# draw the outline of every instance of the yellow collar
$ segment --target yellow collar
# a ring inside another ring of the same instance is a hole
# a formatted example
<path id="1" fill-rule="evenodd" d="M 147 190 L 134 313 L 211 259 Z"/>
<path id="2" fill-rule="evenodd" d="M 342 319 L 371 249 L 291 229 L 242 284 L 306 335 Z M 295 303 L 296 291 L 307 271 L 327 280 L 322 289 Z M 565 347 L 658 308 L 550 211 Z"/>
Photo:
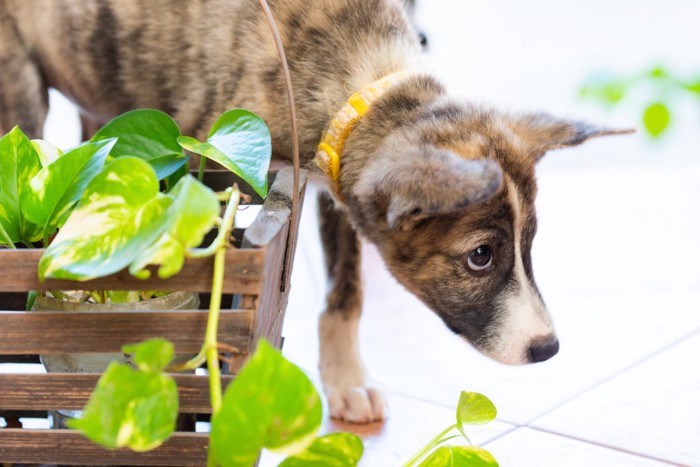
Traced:
<path id="1" fill-rule="evenodd" d="M 380 98 L 386 91 L 408 75 L 407 71 L 401 71 L 386 76 L 351 95 L 346 103 L 331 121 L 329 126 L 319 144 L 316 152 L 315 163 L 332 182 L 332 189 L 337 197 L 342 201 L 339 179 L 340 175 L 340 157 L 347 139 L 357 122 L 366 114 L 373 102 Z"/>

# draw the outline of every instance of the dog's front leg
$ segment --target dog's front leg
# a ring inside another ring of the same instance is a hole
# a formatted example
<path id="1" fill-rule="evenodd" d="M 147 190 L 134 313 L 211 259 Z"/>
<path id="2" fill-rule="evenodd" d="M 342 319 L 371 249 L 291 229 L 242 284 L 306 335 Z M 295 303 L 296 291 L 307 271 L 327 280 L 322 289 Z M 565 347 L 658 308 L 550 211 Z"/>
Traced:
<path id="1" fill-rule="evenodd" d="M 360 356 L 358 334 L 362 303 L 362 291 L 360 261 L 360 242 L 343 211 L 336 208 L 335 203 L 327 193 L 320 193 L 319 198 L 319 209 L 322 240 L 328 277 L 328 287 L 326 308 L 320 319 L 319 327 L 320 341 L 320 369 L 322 381 L 328 400 L 331 417 L 358 423 L 368 423 L 373 421 L 382 420 L 386 417 L 386 402 L 381 390 L 368 384 L 365 369 Z"/>

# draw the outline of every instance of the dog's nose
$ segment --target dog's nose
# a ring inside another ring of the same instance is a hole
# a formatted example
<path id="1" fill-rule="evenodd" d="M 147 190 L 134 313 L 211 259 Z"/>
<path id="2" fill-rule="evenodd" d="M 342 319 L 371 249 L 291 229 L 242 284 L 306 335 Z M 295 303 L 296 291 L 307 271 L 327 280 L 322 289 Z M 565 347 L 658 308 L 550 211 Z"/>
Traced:
<path id="1" fill-rule="evenodd" d="M 534 339 L 529 348 L 528 353 L 528 358 L 531 363 L 535 363 L 545 361 L 557 354 L 559 349 L 559 342 L 557 338 L 553 336 L 549 336 L 545 338 Z"/>

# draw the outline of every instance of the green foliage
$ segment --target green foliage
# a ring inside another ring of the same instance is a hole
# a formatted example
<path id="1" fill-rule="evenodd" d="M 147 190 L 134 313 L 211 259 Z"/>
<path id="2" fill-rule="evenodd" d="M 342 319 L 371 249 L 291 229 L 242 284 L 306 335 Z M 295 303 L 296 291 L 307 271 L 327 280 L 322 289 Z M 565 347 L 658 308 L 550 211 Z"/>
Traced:
<path id="1" fill-rule="evenodd" d="M 161 265 L 157 274 L 164 278 L 174 275 L 182 268 L 187 249 L 199 245 L 204 236 L 213 226 L 219 211 L 219 203 L 213 192 L 189 175 L 181 179 L 169 194 L 160 193 L 156 173 L 148 163 L 138 158 L 124 156 L 112 161 L 91 181 L 74 211 L 42 257 L 39 266 L 39 278 L 55 278 L 86 280 L 111 274 L 128 266 L 131 273 L 145 279 L 151 274 L 144 268 L 150 264 Z"/>
<path id="2" fill-rule="evenodd" d="M 188 159 L 177 142 L 177 138 L 181 136 L 180 130 L 175 121 L 169 116 L 161 111 L 150 109 L 139 109 L 122 114 L 109 122 L 96 133 L 90 141 L 94 142 L 112 138 L 119 138 L 111 154 L 114 157 L 131 156 L 140 158 L 148 161 L 156 172 L 159 181 L 176 172 L 187 163 Z"/>
<path id="3" fill-rule="evenodd" d="M 18 127 L 0 139 L 0 243 L 11 247 L 20 242 L 29 245 L 43 239 L 45 247 L 60 226 L 61 231 L 42 259 L 39 272 L 40 278 L 46 277 L 85 280 L 110 274 L 129 265 L 131 274 L 144 278 L 149 276 L 148 264 L 159 265 L 158 276 L 165 278 L 179 272 L 189 249 L 197 247 L 219 217 L 219 204 L 213 192 L 192 179 L 187 172 L 187 157 L 178 143 L 181 133 L 173 119 L 158 110 L 145 109 L 128 112 L 110 121 L 91 140 L 64 154 L 45 140 L 29 141 Z M 246 180 L 260 193 L 267 192 L 267 175 L 271 154 L 270 134 L 263 121 L 254 114 L 240 109 L 234 109 L 223 114 L 214 124 L 204 148 Z M 159 193 L 162 179 L 170 194 Z"/>
<path id="4" fill-rule="evenodd" d="M 302 452 L 287 458 L 278 467 L 352 467 L 356 466 L 362 456 L 364 449 L 361 439 L 355 435 L 350 433 L 333 433 L 316 439 Z"/>
<path id="5" fill-rule="evenodd" d="M 54 233 L 74 205 L 80 198 L 90 180 L 102 169 L 110 151 L 116 143 L 116 139 L 110 139 L 95 143 L 86 143 L 58 157 L 43 157 L 44 161 L 48 162 L 32 179 L 29 184 L 29 189 L 24 191 L 21 198 L 21 206 L 26 217 L 36 224 L 42 226 L 45 238 Z M 42 144 L 41 149 L 47 149 L 47 146 Z"/>
<path id="6" fill-rule="evenodd" d="M 205 234 L 211 229 L 220 209 L 216 195 L 208 188 L 188 174 L 180 179 L 174 188 L 168 194 L 172 201 L 165 214 L 161 232 L 156 242 L 140 253 L 139 258 L 129 266 L 130 273 L 138 277 L 146 278 L 151 274 L 145 267 L 149 265 L 159 265 L 158 276 L 162 278 L 170 277 L 177 273 L 181 270 L 188 249 L 198 246 L 203 240 Z"/>
<path id="7" fill-rule="evenodd" d="M 624 83 L 608 78 L 596 78 L 583 86 L 580 91 L 580 96 L 584 98 L 596 100 L 606 104 L 612 106 L 622 101 L 626 95 L 627 87 Z"/>
<path id="8" fill-rule="evenodd" d="M 165 211 L 172 203 L 172 198 L 160 193 L 156 173 L 148 163 L 136 157 L 120 157 L 107 165 L 87 186 L 80 201 L 57 236 L 46 250 L 39 263 L 39 279 L 52 278 L 86 280 L 111 274 L 124 268 L 139 258 L 141 252 L 154 243 L 161 234 Z"/>
<path id="9" fill-rule="evenodd" d="M 267 196 L 267 174 L 271 153 L 271 141 L 269 131 L 263 120 L 255 114 L 249 111 L 241 109 L 233 109 L 226 112 L 219 117 L 211 128 L 206 142 L 200 142 L 194 138 L 181 136 L 178 141 L 182 147 L 190 151 L 201 155 L 222 165 L 245 180 L 261 196 Z"/>
<path id="10" fill-rule="evenodd" d="M 80 419 L 70 420 L 69 426 L 80 431 L 91 440 L 108 448 L 128 447 L 136 451 L 146 451 L 156 448 L 169 438 L 175 429 L 178 412 L 178 395 L 176 383 L 171 377 L 162 373 L 164 367 L 174 354 L 172 344 L 163 340 L 152 340 L 137 345 L 127 346 L 122 350 L 134 353 L 134 360 L 138 367 L 137 371 L 125 364 L 112 363 L 101 377 Z"/>
<path id="11" fill-rule="evenodd" d="M 33 144 L 17 126 L 0 139 L 0 233 L 0 244 L 12 245 L 18 242 L 29 244 L 42 239 L 42 228 L 28 219 L 20 204 L 24 192 L 29 190 L 29 184 L 31 180 L 41 169 L 41 160 Z"/>
<path id="12" fill-rule="evenodd" d="M 498 467 L 498 463 L 488 451 L 474 446 L 439 446 L 461 435 L 470 444 L 471 443 L 465 432 L 465 425 L 475 425 L 488 423 L 494 420 L 496 416 L 496 407 L 487 397 L 479 393 L 463 391 L 460 396 L 456 412 L 456 423 L 448 427 L 440 433 L 409 460 L 403 467 L 421 466 L 438 467 L 465 466 L 472 467 Z M 460 435 L 452 435 L 456 429 Z"/>
<path id="13" fill-rule="evenodd" d="M 49 142 L 42 140 L 39 139 L 31 141 L 40 158 L 42 167 L 46 167 L 54 162 L 63 155 L 63 151 L 58 148 Z"/>
<path id="14" fill-rule="evenodd" d="M 458 423 L 472 425 L 476 425 L 488 423 L 494 420 L 497 414 L 495 406 L 491 400 L 482 393 L 462 391 L 459 398 L 456 413 L 456 418 Z"/>
<path id="15" fill-rule="evenodd" d="M 159 111 L 142 110 L 127 113 L 109 122 L 92 140 L 66 153 L 44 141 L 31 142 L 16 128 L 0 140 L 0 241 L 13 247 L 16 242 L 30 243 L 50 236 L 60 228 L 39 262 L 39 277 L 86 280 L 114 273 L 125 268 L 138 277 L 148 277 L 147 265 L 158 265 L 158 276 L 166 278 L 180 271 L 185 258 L 218 221 L 222 227 L 212 247 L 196 252 L 223 257 L 240 194 L 235 186 L 218 196 L 186 172 L 186 157 L 177 141 L 196 142 L 194 149 L 232 169 L 262 195 L 267 193 L 267 171 L 271 155 L 270 132 L 257 115 L 239 109 L 226 112 L 214 125 L 205 143 L 183 138 L 173 120 Z M 321 423 L 322 406 L 318 393 L 303 372 L 284 358 L 266 342 L 261 341 L 256 352 L 229 387 L 220 408 L 213 406 L 210 465 L 253 465 L 263 447 L 297 455 L 286 465 L 356 465 L 363 451 L 361 440 L 352 434 L 336 434 L 314 439 Z M 164 372 L 175 352 L 171 343 L 160 338 L 125 347 L 136 367 L 112 363 L 101 377 L 80 419 L 68 422 L 90 439 L 108 448 L 128 447 L 139 452 L 152 449 L 163 443 L 174 431 L 178 410 L 178 396 L 176 382 Z M 203 351 L 208 359 L 212 396 L 221 391 L 220 381 L 213 376 L 211 368 L 218 368 L 216 334 L 219 300 L 213 300 Z M 139 292 L 98 292 L 103 303 L 107 297 L 116 302 L 133 301 Z M 220 291 L 223 278 L 223 262 L 215 260 L 213 291 Z M 219 220 L 221 197 L 229 200 L 223 220 Z M 185 366 L 191 369 L 200 365 L 199 355 Z M 165 194 L 160 192 L 161 180 L 170 191 Z"/>
<path id="16" fill-rule="evenodd" d="M 136 344 L 127 345 L 122 348 L 123 352 L 131 354 L 133 362 L 139 370 L 145 372 L 156 373 L 164 371 L 174 356 L 174 347 L 172 343 L 164 339 L 159 338 L 155 338 Z"/>
<path id="17" fill-rule="evenodd" d="M 698 95 L 700 98 L 700 80 L 694 82 L 688 83 L 685 86 L 686 89 L 692 93 Z"/>
<path id="18" fill-rule="evenodd" d="M 654 138 L 658 138 L 668 127 L 671 122 L 671 115 L 667 106 L 662 102 L 656 102 L 649 105 L 645 110 L 643 114 L 643 122 L 645 130 Z"/>
<path id="19" fill-rule="evenodd" d="M 497 410 L 493 402 L 485 396 L 479 393 L 462 391 L 458 404 L 456 415 L 458 429 L 464 434 L 464 425 L 486 424 L 494 420 L 497 414 Z"/>
<path id="20" fill-rule="evenodd" d="M 700 99 L 700 80 L 684 80 L 676 76 L 664 68 L 658 67 L 630 77 L 618 77 L 607 74 L 592 77 L 581 87 L 580 97 L 601 103 L 610 108 L 623 105 L 632 99 L 627 99 L 629 95 L 644 93 L 646 103 L 640 111 L 642 126 L 647 134 L 653 139 L 657 139 L 666 134 L 673 120 L 673 104 L 679 99 L 685 97 Z"/>
<path id="21" fill-rule="evenodd" d="M 443 446 L 434 451 L 419 464 L 420 467 L 490 467 L 499 466 L 494 457 L 486 450 L 472 446 Z"/>
<path id="22" fill-rule="evenodd" d="M 220 412 L 213 414 L 209 455 L 209 465 L 240 466 L 253 466 L 262 447 L 278 451 L 297 452 L 304 449 L 313 439 L 321 424 L 322 411 L 321 400 L 313 385 L 302 371 L 282 357 L 267 341 L 259 341 L 257 350 L 226 391 Z"/>

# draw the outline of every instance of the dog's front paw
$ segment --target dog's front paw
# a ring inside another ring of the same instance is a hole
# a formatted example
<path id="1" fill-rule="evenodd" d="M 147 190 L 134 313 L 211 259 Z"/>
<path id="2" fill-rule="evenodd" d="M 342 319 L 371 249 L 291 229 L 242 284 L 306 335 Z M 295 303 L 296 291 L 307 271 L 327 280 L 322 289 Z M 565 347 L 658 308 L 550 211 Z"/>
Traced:
<path id="1" fill-rule="evenodd" d="M 328 399 L 329 410 L 331 418 L 338 419 L 353 423 L 368 423 L 385 420 L 388 415 L 386 399 L 382 389 L 372 386 L 364 385 L 366 386 L 342 387 L 335 388 L 329 387 L 324 388 Z"/>

